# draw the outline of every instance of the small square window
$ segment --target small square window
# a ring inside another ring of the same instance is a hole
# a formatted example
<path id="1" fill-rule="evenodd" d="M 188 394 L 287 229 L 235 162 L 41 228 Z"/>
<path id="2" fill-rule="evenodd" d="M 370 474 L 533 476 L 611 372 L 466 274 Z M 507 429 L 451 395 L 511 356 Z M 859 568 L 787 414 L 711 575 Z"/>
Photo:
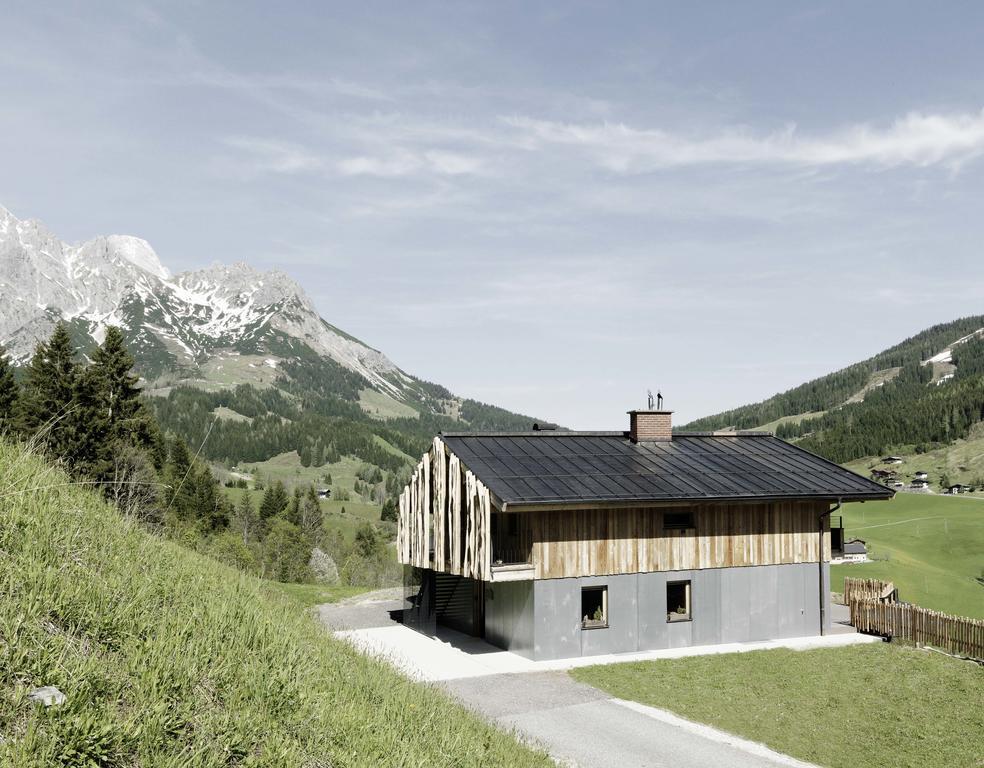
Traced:
<path id="1" fill-rule="evenodd" d="M 664 512 L 663 517 L 663 526 L 664 530 L 679 530 L 694 529 L 695 527 L 693 511 L 685 511 L 683 512 Z"/>
<path id="2" fill-rule="evenodd" d="M 686 621 L 691 620 L 691 581 L 667 582 L 667 622 Z"/>
<path id="3" fill-rule="evenodd" d="M 608 628 L 607 593 L 607 586 L 582 588 L 581 608 L 583 629 Z"/>

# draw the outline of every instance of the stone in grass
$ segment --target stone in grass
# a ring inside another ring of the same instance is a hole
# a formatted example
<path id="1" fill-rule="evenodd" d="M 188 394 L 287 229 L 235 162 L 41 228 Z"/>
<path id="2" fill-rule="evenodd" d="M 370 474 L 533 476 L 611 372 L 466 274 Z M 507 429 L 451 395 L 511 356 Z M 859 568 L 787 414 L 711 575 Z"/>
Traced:
<path id="1" fill-rule="evenodd" d="M 29 693 L 28 698 L 33 701 L 41 703 L 47 707 L 55 705 L 60 705 L 66 702 L 67 698 L 56 686 L 45 686 L 33 690 Z"/>
<path id="2" fill-rule="evenodd" d="M 337 567 L 334 561 L 329 555 L 319 548 L 313 548 L 309 562 L 309 566 L 315 578 L 318 583 L 332 585 L 338 583 L 339 577 Z"/>

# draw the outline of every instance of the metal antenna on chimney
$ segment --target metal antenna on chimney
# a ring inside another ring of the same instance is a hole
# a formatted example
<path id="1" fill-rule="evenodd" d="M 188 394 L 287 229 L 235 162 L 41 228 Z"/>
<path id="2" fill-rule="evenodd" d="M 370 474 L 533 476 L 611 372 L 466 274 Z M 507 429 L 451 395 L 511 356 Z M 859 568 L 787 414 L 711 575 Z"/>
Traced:
<path id="1" fill-rule="evenodd" d="M 658 391 L 657 394 L 657 410 L 662 410 L 663 408 L 663 396 L 662 396 L 660 391 Z"/>
<path id="2" fill-rule="evenodd" d="M 654 406 L 654 399 L 651 390 L 647 390 L 648 402 L 648 410 L 653 410 Z"/>

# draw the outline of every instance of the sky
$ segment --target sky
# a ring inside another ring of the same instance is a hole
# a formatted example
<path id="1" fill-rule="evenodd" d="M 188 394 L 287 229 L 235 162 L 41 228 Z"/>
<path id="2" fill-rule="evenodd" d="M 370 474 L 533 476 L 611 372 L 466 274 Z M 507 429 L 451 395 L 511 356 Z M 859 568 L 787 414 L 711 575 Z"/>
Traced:
<path id="1" fill-rule="evenodd" d="M 286 271 L 299 281 L 327 320 L 381 350 L 408 372 L 467 396 L 580 429 L 625 429 L 627 409 L 644 406 L 647 389 L 661 390 L 677 424 L 773 394 L 871 355 L 931 325 L 984 311 L 984 45 L 984 4 L 819 3 L 293 2 L 0 2 L 0 203 L 21 218 L 37 218 L 69 242 L 117 232 L 146 238 L 172 272 L 233 260 Z"/>

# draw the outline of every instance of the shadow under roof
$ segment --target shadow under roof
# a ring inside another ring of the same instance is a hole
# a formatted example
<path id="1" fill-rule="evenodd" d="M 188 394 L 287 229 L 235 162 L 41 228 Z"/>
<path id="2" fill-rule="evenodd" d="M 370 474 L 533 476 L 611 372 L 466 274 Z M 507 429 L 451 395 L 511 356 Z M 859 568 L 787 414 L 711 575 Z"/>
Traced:
<path id="1" fill-rule="evenodd" d="M 767 433 L 675 433 L 671 441 L 634 442 L 623 432 L 581 432 L 542 431 L 526 433 L 442 433 L 442 440 L 503 504 L 508 506 L 610 504 L 782 499 L 875 500 L 892 498 L 894 491 Z"/>

